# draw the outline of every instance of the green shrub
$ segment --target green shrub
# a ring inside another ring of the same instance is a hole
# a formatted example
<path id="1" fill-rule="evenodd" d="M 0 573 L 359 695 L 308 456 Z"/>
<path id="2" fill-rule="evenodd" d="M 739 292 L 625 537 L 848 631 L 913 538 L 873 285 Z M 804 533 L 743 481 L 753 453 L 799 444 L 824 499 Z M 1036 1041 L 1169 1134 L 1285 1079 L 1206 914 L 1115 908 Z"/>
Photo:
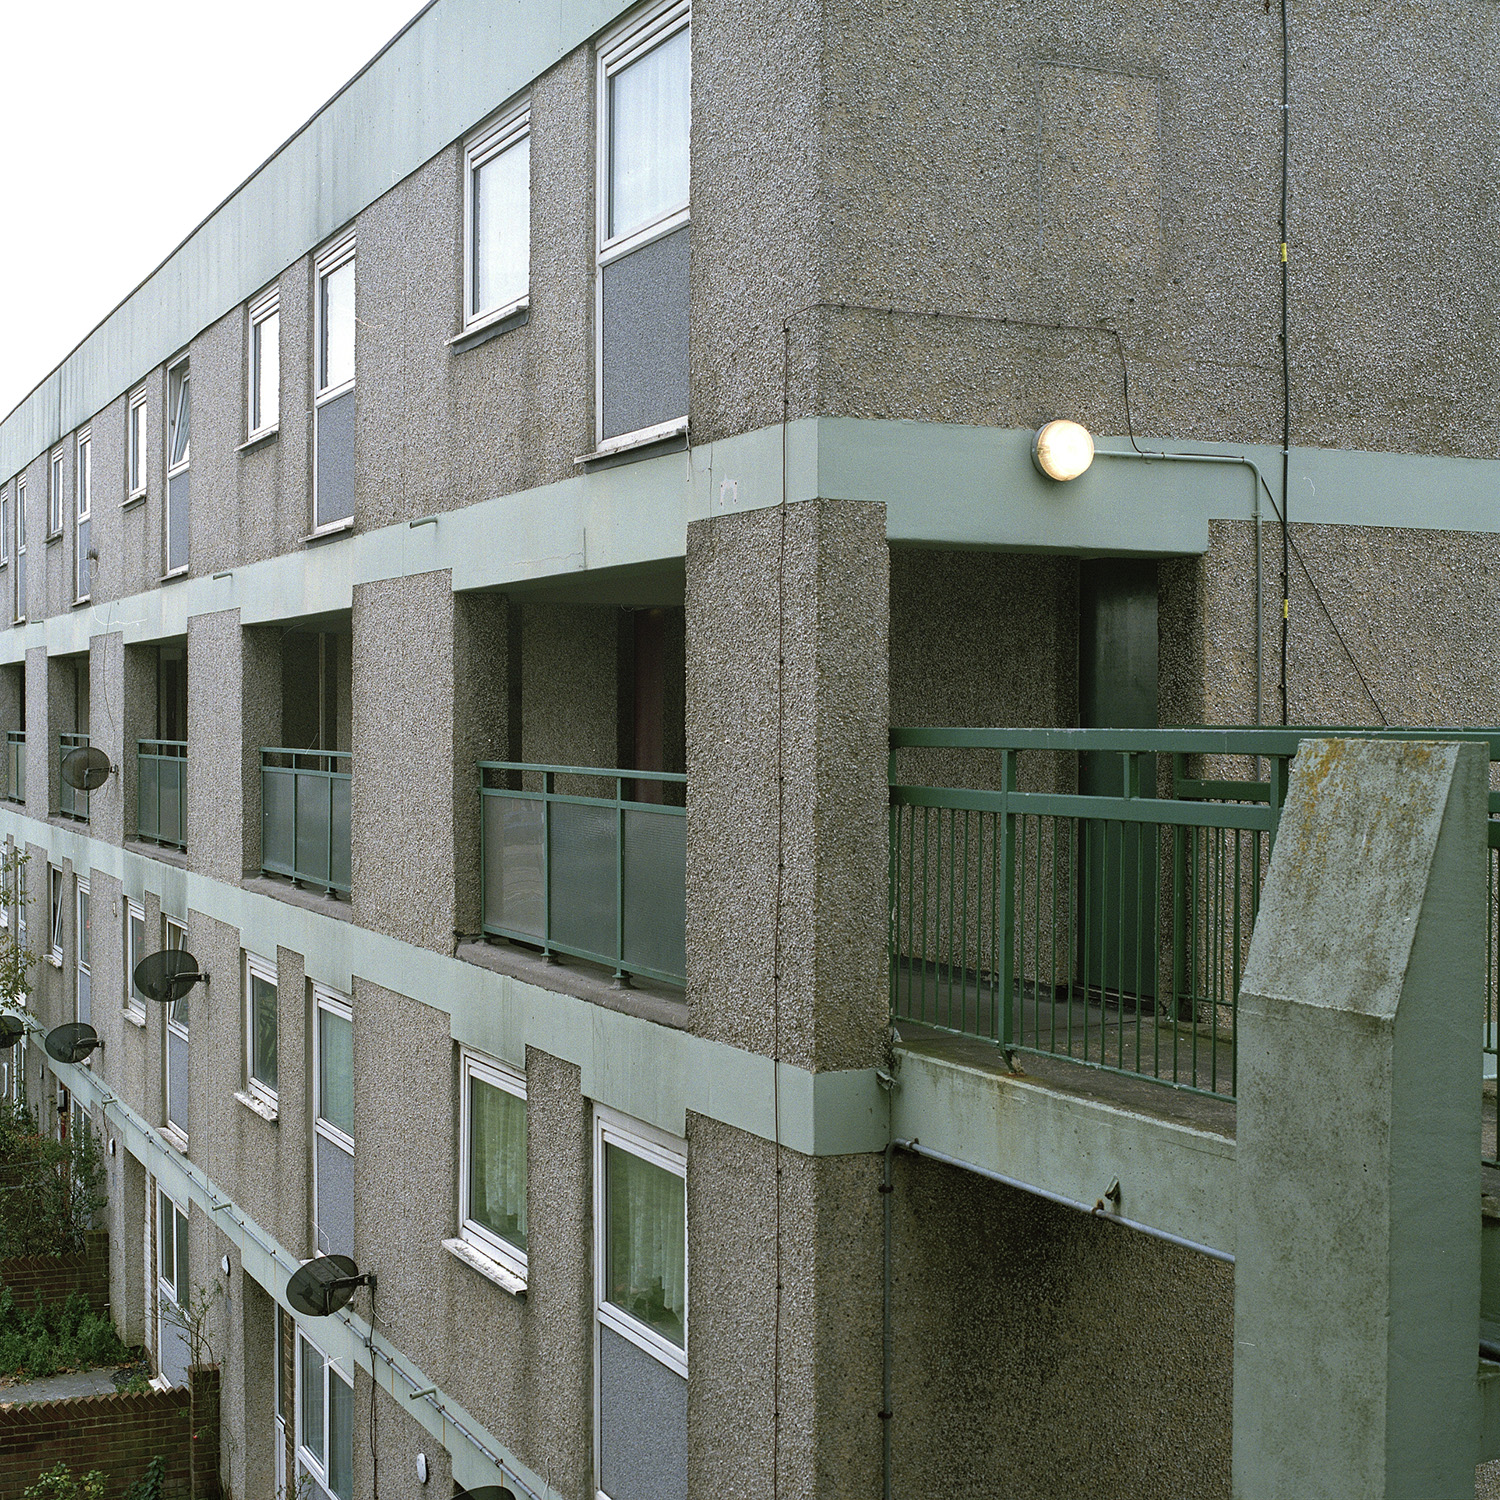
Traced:
<path id="1" fill-rule="evenodd" d="M 98 1212 L 105 1205 L 104 1171 L 93 1128 L 73 1132 L 65 1143 L 44 1135 L 23 1100 L 0 1099 L 0 1260 L 19 1257 L 82 1253 Z"/>
<path id="2" fill-rule="evenodd" d="M 40 1474 L 35 1482 L 22 1493 L 21 1500 L 103 1500 L 106 1488 L 106 1476 L 97 1470 L 77 1476 L 66 1462 L 59 1461 L 56 1465 Z"/>
<path id="3" fill-rule="evenodd" d="M 92 1311 L 83 1296 L 73 1293 L 63 1303 L 44 1308 L 39 1298 L 30 1310 L 18 1305 L 10 1288 L 0 1285 L 0 1373 L 36 1378 L 53 1374 L 61 1370 L 123 1363 L 132 1353 L 121 1341 L 109 1319 Z"/>
<path id="4" fill-rule="evenodd" d="M 165 1458 L 158 1454 L 150 1462 L 141 1478 L 130 1488 L 125 1500 L 163 1500 L 165 1477 Z"/>

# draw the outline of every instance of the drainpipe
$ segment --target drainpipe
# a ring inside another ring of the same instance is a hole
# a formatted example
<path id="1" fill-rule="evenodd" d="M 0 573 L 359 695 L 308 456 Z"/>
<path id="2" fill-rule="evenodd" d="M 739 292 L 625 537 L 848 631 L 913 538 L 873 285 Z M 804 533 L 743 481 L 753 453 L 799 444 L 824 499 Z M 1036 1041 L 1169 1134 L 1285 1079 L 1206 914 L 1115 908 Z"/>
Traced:
<path id="1" fill-rule="evenodd" d="M 893 1416 L 892 1407 L 892 1310 L 891 1303 L 893 1158 L 898 1142 L 889 1138 L 884 1151 L 883 1179 L 880 1188 L 883 1201 L 883 1337 L 882 1364 L 882 1403 L 879 1415 L 882 1425 L 883 1500 L 892 1500 L 892 1452 L 891 1429 Z"/>
<path id="2" fill-rule="evenodd" d="M 1254 726 L 1262 726 L 1263 658 L 1263 579 L 1261 549 L 1262 512 L 1261 507 L 1261 490 L 1271 502 L 1273 510 L 1277 509 L 1274 497 L 1259 466 L 1249 456 L 1234 454 L 1203 454 L 1175 453 L 1153 450 L 1115 450 L 1095 449 L 1095 457 L 1220 464 L 1238 464 L 1252 469 L 1256 480 L 1252 516 L 1254 529 L 1255 581 L 1254 595 L 1256 687 L 1254 713 Z"/>

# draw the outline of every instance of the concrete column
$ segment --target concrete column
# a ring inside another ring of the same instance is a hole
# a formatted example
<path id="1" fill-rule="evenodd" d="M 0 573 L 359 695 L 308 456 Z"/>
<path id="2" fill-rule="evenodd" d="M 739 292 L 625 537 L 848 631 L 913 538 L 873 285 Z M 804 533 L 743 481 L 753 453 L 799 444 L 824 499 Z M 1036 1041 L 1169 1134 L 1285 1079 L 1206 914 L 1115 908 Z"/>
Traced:
<path id="1" fill-rule="evenodd" d="M 820 500 L 692 523 L 687 549 L 688 995 L 698 1033 L 808 1068 L 871 1067 L 881 1055 L 887 1022 L 886 964 L 889 563 L 882 505 Z"/>
<path id="2" fill-rule="evenodd" d="M 1484 968 L 1487 759 L 1481 746 L 1309 741 L 1298 754 L 1245 975 L 1239 1009 L 1233 1488 L 1235 1500 L 1457 1500 L 1473 1496 L 1479 1415 L 1476 1378 L 1479 1304 L 1481 1051 Z"/>
<path id="3" fill-rule="evenodd" d="M 55 758 L 45 753 L 49 737 L 56 732 L 49 692 L 49 664 L 45 645 L 29 648 L 26 653 L 27 751 L 26 786 L 26 810 L 31 817 L 45 819 L 57 806 L 58 779 Z"/>
<path id="4" fill-rule="evenodd" d="M 352 880 L 354 918 L 359 924 L 440 951 L 451 952 L 456 931 L 476 932 L 479 924 L 479 802 L 477 761 L 506 757 L 510 742 L 512 656 L 506 599 L 498 595 L 456 596 L 447 571 L 356 585 L 353 602 L 354 660 L 362 665 L 353 684 Z"/>
<path id="5" fill-rule="evenodd" d="M 260 861 L 260 748 L 279 743 L 281 694 L 278 632 L 270 629 L 241 629 L 238 609 L 190 617 L 188 624 L 188 743 L 186 833 L 189 866 L 194 872 L 237 885 L 244 873 L 258 871 Z"/>
<path id="6" fill-rule="evenodd" d="M 124 700 L 124 662 L 126 653 L 120 631 L 91 638 L 88 660 L 90 707 L 90 744 L 106 753 L 116 773 L 89 796 L 90 836 L 119 846 L 125 835 L 124 809 L 125 802 L 126 752 Z M 130 769 L 133 775 L 135 757 L 133 741 L 129 748 Z"/>

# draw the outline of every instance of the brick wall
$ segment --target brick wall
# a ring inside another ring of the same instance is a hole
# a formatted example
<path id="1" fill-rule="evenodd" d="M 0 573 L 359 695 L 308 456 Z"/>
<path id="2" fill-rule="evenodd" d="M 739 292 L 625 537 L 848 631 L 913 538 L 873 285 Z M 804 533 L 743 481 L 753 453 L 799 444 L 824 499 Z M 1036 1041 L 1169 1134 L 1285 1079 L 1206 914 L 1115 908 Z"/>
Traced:
<path id="1" fill-rule="evenodd" d="M 166 1458 L 165 1500 L 188 1500 L 190 1493 L 190 1400 L 187 1388 L 133 1395 L 111 1394 L 0 1408 L 0 1500 L 17 1500 L 40 1473 L 62 1460 L 78 1471 L 101 1470 L 108 1478 L 105 1500 L 121 1500 L 156 1454 Z"/>
<path id="2" fill-rule="evenodd" d="M 93 1310 L 102 1314 L 108 1311 L 110 1303 L 108 1237 L 106 1232 L 97 1231 L 88 1234 L 85 1254 L 16 1258 L 0 1262 L 0 1282 L 10 1287 L 19 1306 L 30 1308 L 39 1294 L 44 1304 L 63 1302 L 75 1290 L 85 1296 Z"/>

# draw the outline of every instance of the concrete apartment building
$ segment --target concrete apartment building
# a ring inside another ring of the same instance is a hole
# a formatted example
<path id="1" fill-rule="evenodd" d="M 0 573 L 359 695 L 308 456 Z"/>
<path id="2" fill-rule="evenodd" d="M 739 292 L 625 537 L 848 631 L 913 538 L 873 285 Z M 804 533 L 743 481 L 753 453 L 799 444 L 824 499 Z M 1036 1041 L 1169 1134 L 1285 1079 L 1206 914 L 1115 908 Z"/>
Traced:
<path id="1" fill-rule="evenodd" d="M 960 791 L 1121 795 L 1058 743 L 1019 764 L 983 741 L 891 743 L 891 728 L 1497 723 L 1494 193 L 1475 191 L 1496 131 L 1500 15 L 1466 6 L 1291 7 L 1146 5 L 876 5 L 436 0 L 0 422 L 0 717 L 10 739 L 0 832 L 31 855 L 18 921 L 44 955 L 30 1005 L 43 1026 L 88 1019 L 105 1044 L 85 1068 L 50 1062 L 35 1037 L 12 1059 L 44 1117 L 87 1109 L 108 1155 L 114 1316 L 172 1380 L 187 1354 L 162 1305 L 222 1288 L 209 1318 L 223 1382 L 224 1480 L 232 1495 L 418 1496 L 489 1484 L 540 1497 L 1201 1497 L 1303 1493 L 1269 1453 L 1323 1453 L 1328 1494 L 1444 1495 L 1487 1454 L 1472 1360 L 1430 1384 L 1452 1420 L 1378 1440 L 1369 1397 L 1253 1364 L 1251 1331 L 1294 1342 L 1252 1277 L 1239 1182 L 1286 1166 L 1236 1140 L 1232 1084 L 1177 1091 L 1065 1060 L 1012 1072 L 987 1020 L 930 1031 L 892 995 L 927 963 L 892 915 L 918 808 L 892 816 L 892 781 Z M 300 1260 L 347 1253 L 378 1280 L 334 1318 L 293 1316 L 284 1289 Z M 181 945 L 210 977 L 172 1008 L 133 992 L 136 961 Z M 1093 465 L 1065 483 L 1032 466 L 1033 433 L 1058 417 L 1096 435 Z M 951 883 L 935 974 L 998 973 L 1001 940 L 954 938 Z M 1429 825 L 1483 797 L 1483 758 L 1432 781 Z M 1123 925 L 1101 991 L 1161 1032 L 1154 978 L 1125 1006 Z M 1382 1442 L 1442 1451 L 1414 1480 L 1358 1467 Z M 87 796 L 61 779 L 62 754 L 87 742 L 114 770 Z M 1254 1070 L 1260 1122 L 1296 1080 Z M 1016 856 L 1040 889 L 1062 867 L 1054 850 Z M 1329 1422 L 1274 1424 L 1275 1390 Z M 1480 1224 L 1454 1295 L 1477 1299 Z M 1253 1243 L 1302 1246 L 1291 1238 L 1271 1205 Z M 1015 970 L 1040 1007 L 1038 947 Z M 949 869 L 984 873 L 985 833 Z M 1164 739 L 1144 772 L 1171 781 Z"/>

